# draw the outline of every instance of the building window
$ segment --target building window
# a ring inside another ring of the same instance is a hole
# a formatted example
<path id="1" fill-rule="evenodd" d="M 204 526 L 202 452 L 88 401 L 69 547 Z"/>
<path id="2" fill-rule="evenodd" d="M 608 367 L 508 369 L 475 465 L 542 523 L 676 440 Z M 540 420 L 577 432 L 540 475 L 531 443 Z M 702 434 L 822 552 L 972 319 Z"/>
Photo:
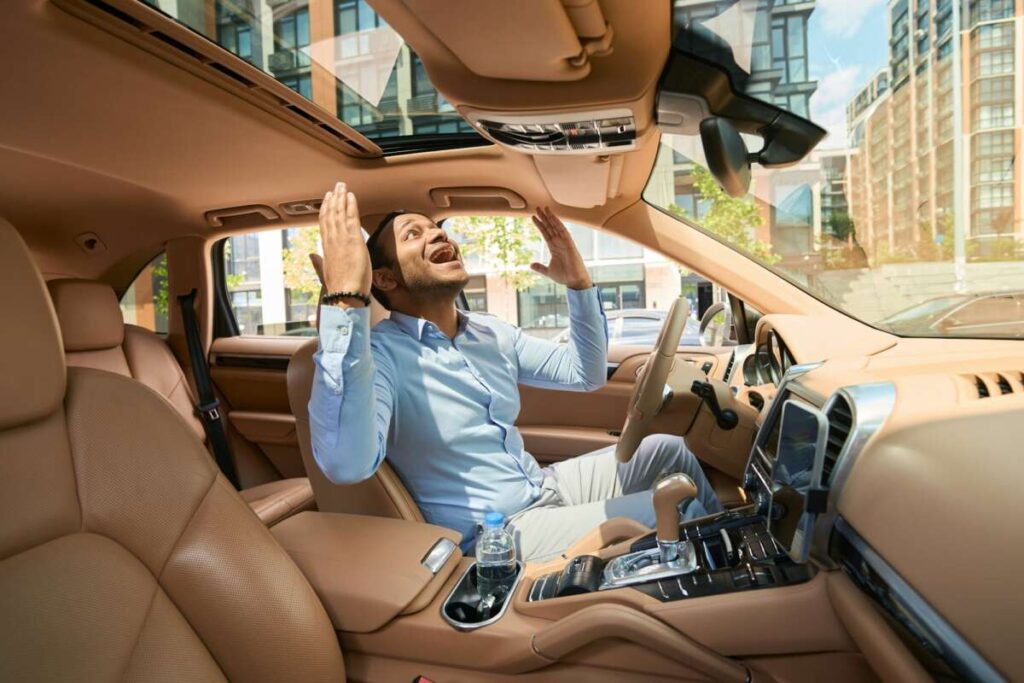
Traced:
<path id="1" fill-rule="evenodd" d="M 274 51 L 270 65 L 271 70 L 276 74 L 280 72 L 287 72 L 294 69 L 309 67 L 310 59 L 301 49 L 309 46 L 310 42 L 309 13 L 307 6 L 279 18 L 274 23 Z M 281 55 L 277 60 L 273 59 L 277 55 Z"/>
<path id="2" fill-rule="evenodd" d="M 545 337 L 545 329 L 550 333 L 563 331 L 569 324 L 567 298 L 564 286 L 557 285 L 547 280 L 543 280 L 528 289 L 518 293 L 518 303 L 520 327 Z M 632 265 L 596 266 L 591 268 L 591 275 L 601 299 L 603 308 L 607 311 L 642 309 L 646 307 L 646 294 L 643 264 Z"/>
<path id="3" fill-rule="evenodd" d="M 783 71 L 782 83 L 797 83 L 806 82 L 808 78 L 805 19 L 803 15 L 796 14 L 785 16 L 779 16 L 772 19 L 771 43 L 773 68 Z"/>
<path id="4" fill-rule="evenodd" d="M 381 19 L 365 0 L 339 0 L 335 5 L 335 25 L 338 35 L 342 35 L 380 27 L 382 23 Z"/>
<path id="5" fill-rule="evenodd" d="M 418 135 L 440 134 L 463 133 L 473 132 L 472 128 L 465 120 L 460 117 L 447 117 L 441 120 L 431 117 L 430 120 L 413 120 L 413 134 Z"/>
<path id="6" fill-rule="evenodd" d="M 974 127 L 979 130 L 1004 127 L 1012 127 L 1014 123 L 1014 80 L 1012 75 L 1002 77 L 981 79 L 975 82 L 971 87 L 972 101 L 974 106 L 973 115 Z"/>
<path id="7" fill-rule="evenodd" d="M 467 300 L 468 310 L 476 312 L 485 312 L 488 310 L 487 299 L 487 288 L 486 277 L 482 275 L 475 275 L 470 277 L 469 281 L 463 291 Z"/>
<path id="8" fill-rule="evenodd" d="M 990 21 L 1009 18 L 1013 16 L 1014 8 L 1014 0 L 971 0 L 969 9 L 970 15 L 970 22 L 973 24 L 986 21 Z"/>
<path id="9" fill-rule="evenodd" d="M 972 208 L 977 209 L 983 209 L 1004 208 L 1013 206 L 1013 183 L 999 183 L 997 184 L 990 184 L 980 185 L 972 189 Z"/>
<path id="10" fill-rule="evenodd" d="M 244 7 L 248 3 L 227 4 L 219 0 L 216 4 L 217 42 L 226 49 L 245 60 L 260 68 L 261 60 L 254 58 L 260 54 L 254 47 L 253 27 L 257 24 L 257 18 L 250 8 Z"/>
<path id="11" fill-rule="evenodd" d="M 293 76 L 278 77 L 279 81 L 304 97 L 308 99 L 312 99 L 311 78 L 311 74 L 302 74 Z"/>

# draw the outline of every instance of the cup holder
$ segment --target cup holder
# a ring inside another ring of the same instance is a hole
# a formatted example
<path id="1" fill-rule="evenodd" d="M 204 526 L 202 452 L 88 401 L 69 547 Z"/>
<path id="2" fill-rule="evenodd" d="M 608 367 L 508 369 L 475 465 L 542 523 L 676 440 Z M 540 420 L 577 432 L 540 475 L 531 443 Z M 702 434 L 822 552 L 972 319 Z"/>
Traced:
<path id="1" fill-rule="evenodd" d="M 511 587 L 505 594 L 501 595 L 490 605 L 481 605 L 481 598 L 477 586 L 476 562 L 472 564 L 463 574 L 458 582 L 443 604 L 441 609 L 444 620 L 458 630 L 467 631 L 483 627 L 495 622 L 504 614 L 521 580 L 523 573 L 523 563 L 517 562 L 516 575 Z"/>

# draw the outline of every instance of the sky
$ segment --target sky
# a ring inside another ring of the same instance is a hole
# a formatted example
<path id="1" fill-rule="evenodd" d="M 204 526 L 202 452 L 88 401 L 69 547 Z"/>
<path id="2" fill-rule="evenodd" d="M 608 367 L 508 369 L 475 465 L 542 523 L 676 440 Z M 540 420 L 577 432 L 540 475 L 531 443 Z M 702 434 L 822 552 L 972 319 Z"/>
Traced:
<path id="1" fill-rule="evenodd" d="M 817 90 L 810 100 L 812 121 L 830 131 L 820 148 L 839 148 L 847 146 L 846 131 L 846 105 L 888 60 L 888 39 L 887 8 L 885 0 L 818 0 L 810 17 L 808 33 L 811 78 L 818 81 Z"/>

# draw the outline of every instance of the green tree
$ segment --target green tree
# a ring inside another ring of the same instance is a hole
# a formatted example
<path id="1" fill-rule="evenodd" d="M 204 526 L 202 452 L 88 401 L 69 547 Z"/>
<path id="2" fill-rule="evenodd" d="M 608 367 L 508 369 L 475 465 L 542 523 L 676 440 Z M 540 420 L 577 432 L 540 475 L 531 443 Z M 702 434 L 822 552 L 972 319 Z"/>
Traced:
<path id="1" fill-rule="evenodd" d="M 245 272 L 241 273 L 228 273 L 225 277 L 227 288 L 229 292 L 237 289 L 241 287 L 245 280 Z M 230 262 L 233 242 L 234 238 L 228 238 L 225 244 L 224 255 L 225 264 Z"/>
<path id="2" fill-rule="evenodd" d="M 497 272 L 510 285 L 518 291 L 526 290 L 536 282 L 536 276 L 528 267 L 543 239 L 527 217 L 486 216 L 482 217 L 457 217 L 450 220 L 448 224 L 462 239 L 460 245 L 465 254 L 478 253 L 491 269 Z"/>
<path id="3" fill-rule="evenodd" d="M 153 286 L 155 308 L 157 313 L 164 316 L 168 315 L 169 293 L 166 252 L 153 262 L 151 271 L 151 275 Z"/>
<path id="4" fill-rule="evenodd" d="M 320 253 L 320 242 L 319 229 L 316 225 L 295 229 L 289 234 L 288 242 L 289 246 L 283 250 L 283 278 L 285 286 L 291 290 L 293 297 L 304 294 L 305 302 L 297 301 L 293 298 L 294 303 L 309 303 L 315 301 L 319 295 L 321 284 L 309 259 L 309 253 Z"/>
<path id="5" fill-rule="evenodd" d="M 750 198 L 731 198 L 722 188 L 707 169 L 695 164 L 693 170 L 694 185 L 700 195 L 700 199 L 708 203 L 708 210 L 699 221 L 673 202 L 668 208 L 671 213 L 696 223 L 703 229 L 721 238 L 728 243 L 748 253 L 764 263 L 771 264 L 778 262 L 782 257 L 772 252 L 771 245 L 754 237 L 754 230 L 762 224 L 762 219 L 757 207 Z"/>

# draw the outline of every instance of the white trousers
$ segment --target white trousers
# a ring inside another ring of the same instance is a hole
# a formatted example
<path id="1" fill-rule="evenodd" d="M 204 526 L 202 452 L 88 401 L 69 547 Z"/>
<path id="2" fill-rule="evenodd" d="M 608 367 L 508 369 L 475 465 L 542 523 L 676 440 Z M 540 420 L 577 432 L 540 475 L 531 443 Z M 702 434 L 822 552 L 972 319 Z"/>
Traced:
<path id="1" fill-rule="evenodd" d="M 721 511 L 722 507 L 700 466 L 698 459 L 686 446 L 683 438 L 667 435 L 651 435 L 644 439 L 630 462 L 621 464 L 616 460 L 613 446 L 559 462 L 545 469 L 545 478 L 540 496 L 533 504 L 511 517 L 507 527 L 517 544 L 518 557 L 524 561 L 544 561 L 556 557 L 587 533 L 612 517 L 627 517 L 653 528 L 655 522 L 651 488 L 665 475 L 682 472 L 691 477 L 698 487 L 698 497 L 685 511 L 684 518 L 693 518 Z"/>

